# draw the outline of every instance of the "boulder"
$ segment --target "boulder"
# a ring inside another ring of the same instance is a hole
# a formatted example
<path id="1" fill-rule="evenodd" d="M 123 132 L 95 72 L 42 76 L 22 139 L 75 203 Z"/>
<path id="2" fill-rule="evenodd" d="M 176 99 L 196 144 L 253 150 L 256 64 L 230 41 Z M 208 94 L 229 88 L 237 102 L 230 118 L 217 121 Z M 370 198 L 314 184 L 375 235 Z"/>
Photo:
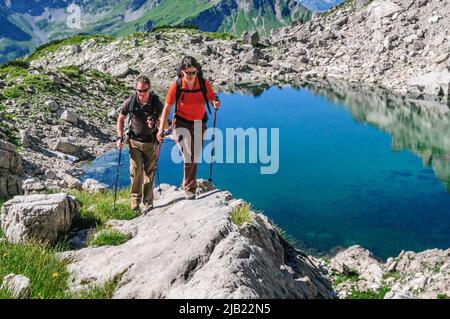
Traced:
<path id="1" fill-rule="evenodd" d="M 374 256 L 371 252 L 358 245 L 355 245 L 339 253 L 331 259 L 331 267 L 341 273 L 350 273 L 356 271 L 361 278 L 368 282 L 380 284 L 383 276 L 383 264 L 378 260 Z"/>
<path id="2" fill-rule="evenodd" d="M 130 68 L 127 63 L 123 63 L 113 67 L 111 70 L 111 75 L 118 78 L 125 78 L 130 75 L 134 75 L 139 74 L 139 72 Z"/>
<path id="3" fill-rule="evenodd" d="M 80 189 L 82 188 L 82 184 L 79 179 L 76 178 L 68 174 L 61 174 L 58 176 L 62 179 L 64 186 L 62 187 L 69 189 Z"/>
<path id="4" fill-rule="evenodd" d="M 78 120 L 78 118 L 77 114 L 71 111 L 67 110 L 65 110 L 61 115 L 61 119 L 72 124 L 77 124 Z"/>
<path id="5" fill-rule="evenodd" d="M 47 100 L 45 103 L 45 104 L 50 111 L 53 112 L 57 112 L 59 110 L 59 106 L 58 103 L 57 103 L 53 100 Z"/>
<path id="6" fill-rule="evenodd" d="M 22 194 L 22 182 L 20 176 L 23 172 L 22 163 L 22 159 L 21 155 L 16 152 L 15 146 L 7 142 L 0 140 L 0 198 L 8 198 L 13 196 Z"/>
<path id="7" fill-rule="evenodd" d="M 31 138 L 28 132 L 26 131 L 20 131 L 21 141 L 22 146 L 25 148 L 30 148 L 32 145 Z"/>
<path id="8" fill-rule="evenodd" d="M 27 299 L 31 297 L 31 283 L 30 279 L 26 277 L 21 275 L 9 274 L 3 278 L 3 282 L 0 288 L 0 290 L 6 290 L 10 293 L 13 298 L 18 299 Z"/>
<path id="9" fill-rule="evenodd" d="M 35 178 L 31 178 L 23 181 L 23 190 L 26 196 L 34 193 L 38 193 L 44 191 L 46 188 L 44 183 Z"/>
<path id="10" fill-rule="evenodd" d="M 133 298 L 321 298 L 331 298 L 333 294 L 330 283 L 310 261 L 279 237 L 275 227 L 265 216 L 249 212 L 253 220 L 239 228 L 231 221 L 230 214 L 236 202 L 229 192 L 218 190 L 202 194 L 196 201 L 186 201 L 182 190 L 163 184 L 161 196 L 155 189 L 155 207 L 151 212 L 132 220 L 110 222 L 111 227 L 125 234 L 131 234 L 132 238 L 124 244 L 116 246 L 91 247 L 59 254 L 60 259 L 68 261 L 68 269 L 75 277 L 70 286 L 72 290 L 81 290 L 104 283 L 113 278 L 121 278 L 118 287 L 112 298 L 126 299 Z M 212 185 L 203 183 L 202 187 L 206 190 L 213 189 Z"/>
<path id="11" fill-rule="evenodd" d="M 260 39 L 258 32 L 254 31 L 252 32 L 244 32 L 242 36 L 242 39 L 244 43 L 249 44 L 253 46 L 255 46 L 259 43 Z"/>
<path id="12" fill-rule="evenodd" d="M 63 193 L 57 194 L 17 196 L 3 205 L 0 220 L 0 224 L 8 241 L 16 243 L 29 241 L 32 240 L 46 242 L 55 242 L 60 234 L 64 233 L 69 231 L 74 217 L 79 213 L 79 204 L 76 198 Z"/>
<path id="13" fill-rule="evenodd" d="M 65 154 L 73 155 L 75 156 L 80 154 L 82 150 L 83 149 L 79 146 L 67 141 L 61 140 L 59 140 L 54 147 L 54 150 L 57 151 L 61 152 Z"/>
<path id="14" fill-rule="evenodd" d="M 99 181 L 92 179 L 88 179 L 83 183 L 82 188 L 83 190 L 90 193 L 97 193 L 106 191 L 108 189 L 108 185 L 99 182 Z"/>
<path id="15" fill-rule="evenodd" d="M 450 72 L 447 70 L 439 72 L 430 72 L 411 78 L 408 82 L 408 91 L 414 92 L 418 90 L 425 94 L 432 95 L 440 95 L 449 96 L 450 92 Z"/>

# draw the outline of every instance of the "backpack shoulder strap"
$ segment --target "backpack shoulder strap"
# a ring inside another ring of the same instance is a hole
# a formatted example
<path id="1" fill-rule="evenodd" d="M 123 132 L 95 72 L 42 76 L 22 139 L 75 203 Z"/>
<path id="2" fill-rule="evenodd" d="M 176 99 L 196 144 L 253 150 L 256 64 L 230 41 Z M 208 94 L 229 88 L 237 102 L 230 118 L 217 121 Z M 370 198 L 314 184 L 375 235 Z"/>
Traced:
<path id="1" fill-rule="evenodd" d="M 205 102 L 206 103 L 209 114 L 211 114 L 211 111 L 210 104 L 207 98 L 207 92 L 206 88 L 205 79 L 203 77 L 199 77 L 199 83 L 202 94 L 204 98 Z"/>
<path id="2" fill-rule="evenodd" d="M 181 96 L 182 90 L 182 85 L 181 80 L 179 77 L 176 82 L 176 94 L 174 115 L 178 114 L 177 113 L 178 106 L 178 102 Z"/>
<path id="3" fill-rule="evenodd" d="M 159 97 L 156 93 L 152 92 L 151 95 L 151 106 L 153 110 L 153 114 L 155 117 L 158 116 L 157 107 L 160 101 Z"/>

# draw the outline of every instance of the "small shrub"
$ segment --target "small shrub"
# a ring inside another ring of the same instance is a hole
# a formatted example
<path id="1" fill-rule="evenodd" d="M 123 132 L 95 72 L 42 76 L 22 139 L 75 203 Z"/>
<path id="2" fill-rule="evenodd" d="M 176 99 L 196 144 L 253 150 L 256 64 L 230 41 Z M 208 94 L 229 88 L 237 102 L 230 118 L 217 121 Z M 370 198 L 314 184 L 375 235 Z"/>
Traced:
<path id="1" fill-rule="evenodd" d="M 92 240 L 89 244 L 91 246 L 117 246 L 122 244 L 126 242 L 131 238 L 129 235 L 125 234 L 113 229 L 104 229 L 99 232 Z"/>
<path id="2" fill-rule="evenodd" d="M 287 232 L 277 225 L 276 228 L 278 235 L 284 240 L 292 246 L 294 246 L 295 247 L 298 243 L 298 241 L 291 235 L 287 233 Z"/>
<path id="3" fill-rule="evenodd" d="M 251 209 L 251 205 L 246 204 L 235 207 L 230 214 L 231 220 L 232 222 L 239 227 L 243 225 L 244 223 L 249 222 L 253 219 L 252 218 L 250 214 Z"/>
<path id="4" fill-rule="evenodd" d="M 353 269 L 346 273 L 337 273 L 334 269 L 333 274 L 335 277 L 333 281 L 333 286 L 337 286 L 341 284 L 342 283 L 350 281 L 351 282 L 358 282 L 360 279 L 360 275 L 356 269 Z"/>
<path id="5" fill-rule="evenodd" d="M 381 287 L 379 290 L 375 291 L 367 290 L 369 291 L 361 291 L 354 289 L 351 292 L 349 296 L 347 296 L 347 299 L 384 299 L 386 293 L 390 291 L 390 287 Z"/>

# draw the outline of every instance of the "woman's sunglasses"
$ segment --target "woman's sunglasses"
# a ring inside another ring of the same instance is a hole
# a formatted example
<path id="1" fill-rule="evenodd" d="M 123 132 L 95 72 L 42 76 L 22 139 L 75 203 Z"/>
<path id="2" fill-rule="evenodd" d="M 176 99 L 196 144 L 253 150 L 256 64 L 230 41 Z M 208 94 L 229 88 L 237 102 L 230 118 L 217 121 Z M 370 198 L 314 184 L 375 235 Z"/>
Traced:
<path id="1" fill-rule="evenodd" d="M 188 76 L 195 76 L 197 73 L 197 71 L 192 72 L 184 71 L 184 73 Z"/>

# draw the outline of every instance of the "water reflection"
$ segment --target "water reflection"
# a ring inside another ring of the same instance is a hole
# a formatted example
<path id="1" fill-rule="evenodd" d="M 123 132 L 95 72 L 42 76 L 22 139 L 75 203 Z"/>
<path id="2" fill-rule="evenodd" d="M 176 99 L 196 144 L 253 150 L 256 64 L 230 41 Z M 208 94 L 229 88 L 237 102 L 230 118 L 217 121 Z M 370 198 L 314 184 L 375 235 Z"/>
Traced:
<path id="1" fill-rule="evenodd" d="M 436 175 L 450 192 L 450 109 L 447 104 L 443 104 L 439 101 L 425 100 L 416 100 L 400 96 L 388 91 L 382 90 L 362 91 L 346 83 L 313 84 L 307 87 L 313 92 L 343 106 L 350 111 L 356 121 L 370 124 L 390 134 L 392 138 L 392 149 L 396 151 L 409 150 L 421 158 L 424 166 L 432 167 Z"/>
<path id="2" fill-rule="evenodd" d="M 392 138 L 392 149 L 396 151 L 409 150 L 421 158 L 424 166 L 432 168 L 439 180 L 443 182 L 450 193 L 450 100 L 442 98 L 434 100 L 421 100 L 409 98 L 390 91 L 379 89 L 361 89 L 359 85 L 346 82 L 335 81 L 337 82 L 305 83 L 295 88 L 301 89 L 307 87 L 316 95 L 325 97 L 329 101 L 340 105 L 350 111 L 355 121 L 372 125 L 390 134 Z M 242 94 L 258 96 L 270 87 L 245 87 L 235 91 Z"/>

